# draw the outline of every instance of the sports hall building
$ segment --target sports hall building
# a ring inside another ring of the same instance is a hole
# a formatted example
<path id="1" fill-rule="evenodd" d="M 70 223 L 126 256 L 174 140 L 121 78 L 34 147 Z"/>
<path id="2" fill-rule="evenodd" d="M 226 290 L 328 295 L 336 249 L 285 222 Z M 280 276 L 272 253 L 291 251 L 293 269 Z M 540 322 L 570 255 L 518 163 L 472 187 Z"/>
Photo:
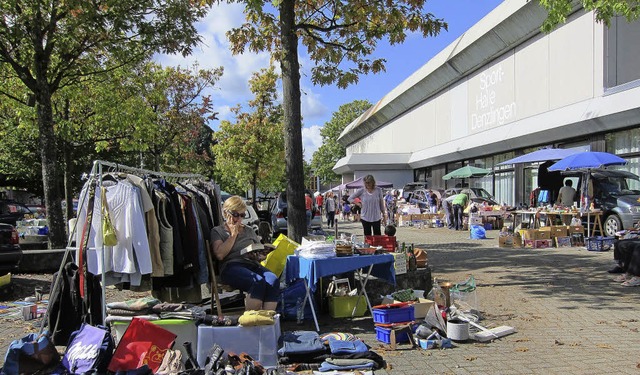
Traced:
<path id="1" fill-rule="evenodd" d="M 460 180 L 442 181 L 443 175 L 466 164 L 495 170 L 491 175 L 470 181 L 470 185 L 481 187 L 494 194 L 499 202 L 514 204 L 528 201 L 529 193 L 537 183 L 537 164 L 497 165 L 503 161 L 545 147 L 573 148 L 614 153 L 628 160 L 627 170 L 640 174 L 640 22 L 629 23 L 623 18 L 612 20 L 609 27 L 595 20 L 595 14 L 578 7 L 564 25 L 547 34 L 539 31 L 547 13 L 536 1 L 506 0 L 451 44 L 381 99 L 365 113 L 348 126 L 338 139 L 346 148 L 346 156 L 337 162 L 333 169 L 347 182 L 367 174 L 373 174 L 377 179 L 392 182 L 398 188 L 411 181 L 426 181 L 431 188 L 448 188 Z"/>

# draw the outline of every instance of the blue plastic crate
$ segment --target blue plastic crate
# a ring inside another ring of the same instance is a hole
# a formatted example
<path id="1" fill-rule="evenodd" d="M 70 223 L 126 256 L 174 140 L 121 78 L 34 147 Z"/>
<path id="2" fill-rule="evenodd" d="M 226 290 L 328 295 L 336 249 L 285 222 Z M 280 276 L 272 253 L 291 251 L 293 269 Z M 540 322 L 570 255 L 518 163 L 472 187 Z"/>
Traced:
<path id="1" fill-rule="evenodd" d="M 376 339 L 384 343 L 389 344 L 391 343 L 391 328 L 386 328 L 377 326 L 375 327 L 376 335 Z M 409 333 L 405 332 L 400 333 L 396 333 L 396 343 L 404 343 L 409 342 Z"/>
<path id="2" fill-rule="evenodd" d="M 374 323 L 384 323 L 382 324 L 405 322 L 414 321 L 414 305 L 408 305 L 401 307 L 396 307 L 392 306 L 388 308 L 373 308 L 373 319 Z"/>
<path id="3" fill-rule="evenodd" d="M 585 239 L 585 243 L 587 250 L 592 251 L 607 251 L 613 249 L 615 241 L 615 238 L 613 237 L 595 236 L 597 237 L 588 237 Z"/>

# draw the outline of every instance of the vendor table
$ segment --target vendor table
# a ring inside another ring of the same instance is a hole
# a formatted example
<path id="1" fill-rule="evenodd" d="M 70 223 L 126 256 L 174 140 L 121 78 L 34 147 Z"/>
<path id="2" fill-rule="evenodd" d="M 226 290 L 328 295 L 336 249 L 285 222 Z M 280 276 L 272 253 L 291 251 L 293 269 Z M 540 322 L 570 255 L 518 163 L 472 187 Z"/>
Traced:
<path id="1" fill-rule="evenodd" d="M 323 259 L 311 259 L 295 256 L 288 256 L 286 264 L 286 278 L 288 282 L 299 278 L 307 280 L 305 281 L 306 294 L 303 303 L 303 308 L 308 300 L 310 304 L 315 325 L 317 331 L 319 331 L 319 327 L 315 310 L 311 296 L 311 291 L 315 291 L 317 282 L 323 277 L 354 271 L 367 269 L 365 275 L 360 278 L 361 289 L 358 294 L 358 302 L 361 295 L 365 298 L 370 311 L 373 316 L 371 304 L 366 293 L 366 284 L 370 276 L 374 276 L 395 284 L 395 280 L 394 257 L 390 254 L 382 254 L 378 255 L 366 255 L 342 257 L 338 257 Z"/>
<path id="2" fill-rule="evenodd" d="M 588 236 L 597 231 L 601 235 L 603 235 L 603 231 L 601 222 L 602 210 L 597 209 L 582 213 L 578 211 L 565 212 L 563 211 L 533 211 L 525 210 L 515 211 L 516 218 L 520 217 L 520 223 L 528 221 L 531 229 L 539 228 L 542 224 L 549 225 L 553 225 L 553 218 L 560 217 L 564 223 L 568 221 L 564 220 L 570 217 L 576 217 L 587 218 L 588 225 L 593 224 L 593 230 L 588 227 Z M 514 226 L 517 226 L 518 222 L 514 219 Z"/>

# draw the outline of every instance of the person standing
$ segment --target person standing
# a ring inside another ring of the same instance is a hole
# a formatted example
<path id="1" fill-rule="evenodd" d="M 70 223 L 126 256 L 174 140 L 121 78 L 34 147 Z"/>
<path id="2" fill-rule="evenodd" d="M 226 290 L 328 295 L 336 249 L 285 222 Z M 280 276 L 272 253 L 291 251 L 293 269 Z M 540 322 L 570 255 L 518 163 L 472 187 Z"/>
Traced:
<path id="1" fill-rule="evenodd" d="M 318 209 L 319 216 L 320 215 L 322 215 L 322 211 L 324 199 L 324 196 L 318 192 L 315 193 L 317 194 L 315 198 L 316 200 L 316 206 Z"/>
<path id="2" fill-rule="evenodd" d="M 444 210 L 446 220 L 448 229 L 454 229 L 455 227 L 454 215 L 453 208 L 453 201 L 456 196 L 457 195 L 451 195 L 443 200 L 442 202 L 442 206 Z"/>
<path id="3" fill-rule="evenodd" d="M 454 196 L 452 203 L 453 207 L 454 225 L 454 230 L 464 230 L 463 217 L 464 210 L 468 204 L 469 200 L 468 195 L 462 192 Z"/>
<path id="4" fill-rule="evenodd" d="M 572 180 L 567 179 L 563 187 L 559 190 L 557 203 L 565 207 L 571 207 L 573 204 L 576 192 L 576 191 L 572 186 Z"/>
<path id="5" fill-rule="evenodd" d="M 359 189 L 348 198 L 349 202 L 353 202 L 356 198 L 360 198 L 362 203 L 361 214 L 361 222 L 363 227 L 364 235 L 381 235 L 381 217 L 386 223 L 387 219 L 387 215 L 382 190 L 376 186 L 375 178 L 371 175 L 368 175 L 363 178 L 364 188 Z"/>
<path id="6" fill-rule="evenodd" d="M 309 193 L 305 193 L 305 203 L 307 224 L 307 228 L 309 228 L 311 223 L 313 206 L 313 201 Z"/>
<path id="7" fill-rule="evenodd" d="M 436 194 L 430 189 L 427 192 L 426 196 L 427 204 L 428 204 L 430 213 L 437 213 L 438 199 Z"/>
<path id="8" fill-rule="evenodd" d="M 327 225 L 329 228 L 333 228 L 335 223 L 336 203 L 333 192 L 329 192 L 325 200 L 325 209 L 327 220 Z"/>

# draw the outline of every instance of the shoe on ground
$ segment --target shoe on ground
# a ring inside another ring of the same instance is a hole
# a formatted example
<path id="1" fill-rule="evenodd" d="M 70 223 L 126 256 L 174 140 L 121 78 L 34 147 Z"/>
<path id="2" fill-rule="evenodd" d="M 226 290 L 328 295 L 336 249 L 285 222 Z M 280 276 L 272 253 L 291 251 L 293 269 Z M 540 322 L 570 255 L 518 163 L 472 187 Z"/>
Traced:
<path id="1" fill-rule="evenodd" d="M 617 265 L 616 266 L 609 270 L 608 269 L 608 273 L 617 274 L 623 273 L 624 271 L 624 270 L 621 266 Z"/>
<path id="2" fill-rule="evenodd" d="M 640 286 L 640 277 L 636 276 L 635 276 L 630 279 L 626 281 L 621 284 L 622 286 L 629 287 Z"/>
<path id="3" fill-rule="evenodd" d="M 623 273 L 613 278 L 613 281 L 621 283 L 626 281 L 632 278 L 634 276 L 629 274 Z"/>

